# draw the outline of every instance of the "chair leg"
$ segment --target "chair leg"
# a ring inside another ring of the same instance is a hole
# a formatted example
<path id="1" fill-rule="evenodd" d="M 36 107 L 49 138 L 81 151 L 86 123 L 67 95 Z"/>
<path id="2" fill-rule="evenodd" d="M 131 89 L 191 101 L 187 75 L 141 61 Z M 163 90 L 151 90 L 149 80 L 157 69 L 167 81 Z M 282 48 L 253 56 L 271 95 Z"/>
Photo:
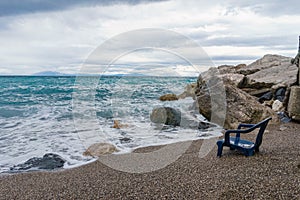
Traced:
<path id="1" fill-rule="evenodd" d="M 220 157 L 221 157 L 223 148 L 223 144 L 222 143 L 218 143 L 218 151 L 217 156 Z"/>

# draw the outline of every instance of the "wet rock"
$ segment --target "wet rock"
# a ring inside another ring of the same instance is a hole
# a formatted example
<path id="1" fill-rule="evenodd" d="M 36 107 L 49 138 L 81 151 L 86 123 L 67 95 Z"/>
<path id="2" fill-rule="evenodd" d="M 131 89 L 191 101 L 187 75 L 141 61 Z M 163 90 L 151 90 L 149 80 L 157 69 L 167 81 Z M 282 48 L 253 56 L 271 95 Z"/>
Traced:
<path id="1" fill-rule="evenodd" d="M 114 126 L 113 124 L 112 128 L 120 129 L 124 128 L 128 128 L 130 126 L 127 124 L 121 124 L 119 120 L 114 120 Z"/>
<path id="2" fill-rule="evenodd" d="M 192 114 L 188 113 L 183 113 L 181 117 L 180 127 L 192 129 L 204 130 L 212 127 L 216 127 L 217 126 L 209 122 L 201 121 L 200 121 L 195 117 Z"/>
<path id="3" fill-rule="evenodd" d="M 154 123 L 159 123 L 167 125 L 180 126 L 181 118 L 181 114 L 180 110 L 174 108 L 168 107 L 160 107 L 152 110 L 152 112 L 150 116 L 150 120 Z"/>
<path id="4" fill-rule="evenodd" d="M 164 101 L 171 101 L 178 100 L 178 98 L 176 94 L 164 94 L 166 95 L 162 95 L 159 99 L 159 100 Z"/>
<path id="5" fill-rule="evenodd" d="M 131 142 L 132 141 L 131 138 L 125 137 L 123 138 L 121 138 L 119 139 L 122 144 Z"/>
<path id="6" fill-rule="evenodd" d="M 112 153 L 120 151 L 112 144 L 108 143 L 96 143 L 94 144 L 93 144 L 89 147 L 88 148 L 83 154 L 84 156 L 88 156 L 97 157 L 108 154 L 112 154 Z"/>
<path id="7" fill-rule="evenodd" d="M 10 168 L 11 171 L 18 171 L 31 170 L 38 169 L 51 170 L 63 167 L 65 162 L 66 162 L 62 157 L 56 154 L 50 153 L 46 153 L 42 158 L 40 157 L 35 157 L 28 160 L 24 163 L 23 164 L 19 164 Z"/>

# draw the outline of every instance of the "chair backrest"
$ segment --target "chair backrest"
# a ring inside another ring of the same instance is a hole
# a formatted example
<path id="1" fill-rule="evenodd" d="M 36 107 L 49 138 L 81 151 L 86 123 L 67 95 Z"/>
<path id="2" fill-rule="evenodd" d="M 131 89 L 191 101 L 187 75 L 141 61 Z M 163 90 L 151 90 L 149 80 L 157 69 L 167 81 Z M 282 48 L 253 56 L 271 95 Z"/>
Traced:
<path id="1" fill-rule="evenodd" d="M 268 124 L 268 123 L 272 118 L 270 117 L 266 119 L 259 123 L 255 125 L 257 128 L 260 127 L 257 137 L 256 136 L 255 148 L 257 148 L 261 145 L 263 137 L 263 134 Z"/>

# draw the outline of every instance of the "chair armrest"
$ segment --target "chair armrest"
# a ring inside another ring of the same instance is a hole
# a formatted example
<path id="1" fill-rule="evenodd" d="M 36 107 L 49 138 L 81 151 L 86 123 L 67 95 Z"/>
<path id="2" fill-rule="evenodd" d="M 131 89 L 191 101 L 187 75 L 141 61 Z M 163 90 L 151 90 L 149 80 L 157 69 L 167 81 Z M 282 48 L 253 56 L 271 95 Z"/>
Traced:
<path id="1" fill-rule="evenodd" d="M 245 128 L 249 128 L 254 126 L 257 124 L 239 124 L 238 129 Z"/>
<path id="2" fill-rule="evenodd" d="M 251 126 L 249 127 L 251 128 L 246 129 L 244 129 L 240 130 L 242 129 L 227 130 L 225 133 L 225 141 L 223 141 L 227 144 L 230 144 L 230 134 L 234 133 L 235 135 L 236 133 L 236 139 L 235 143 L 237 143 L 239 140 L 241 132 L 243 134 L 248 133 L 255 129 L 254 127 L 253 129 L 253 125 Z"/>

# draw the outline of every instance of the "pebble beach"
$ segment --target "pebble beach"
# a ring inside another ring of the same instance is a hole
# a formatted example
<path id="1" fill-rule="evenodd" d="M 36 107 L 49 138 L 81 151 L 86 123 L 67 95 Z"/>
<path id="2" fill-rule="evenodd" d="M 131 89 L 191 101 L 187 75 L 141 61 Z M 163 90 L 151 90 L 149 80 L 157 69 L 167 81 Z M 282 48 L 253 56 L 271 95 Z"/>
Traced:
<path id="1" fill-rule="evenodd" d="M 217 145 L 205 158 L 199 158 L 199 150 L 203 140 L 194 141 L 188 150 L 175 162 L 159 170 L 142 174 L 128 173 L 115 170 L 98 161 L 76 168 L 50 172 L 36 172 L 2 175 L 0 179 L 0 199 L 299 199 L 300 193 L 300 124 L 292 123 L 269 125 L 264 135 L 264 139 L 259 152 L 251 157 L 247 157 L 236 151 L 231 151 L 225 147 L 221 158 L 216 157 Z M 146 147 L 148 148 L 137 149 L 134 153 L 154 151 L 161 147 Z M 246 138 L 254 137 L 250 133 Z"/>

